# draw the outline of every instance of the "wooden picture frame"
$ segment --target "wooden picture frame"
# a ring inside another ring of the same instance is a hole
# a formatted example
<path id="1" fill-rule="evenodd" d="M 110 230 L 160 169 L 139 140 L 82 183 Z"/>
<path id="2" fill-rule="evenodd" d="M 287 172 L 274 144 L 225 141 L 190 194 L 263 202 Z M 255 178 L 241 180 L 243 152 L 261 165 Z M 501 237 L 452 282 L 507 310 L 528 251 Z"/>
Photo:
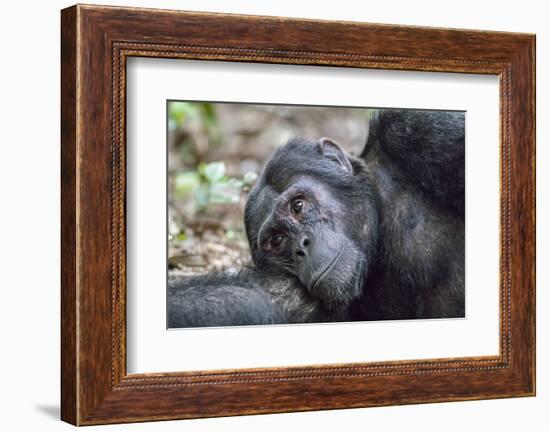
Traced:
<path id="1" fill-rule="evenodd" d="M 61 99 L 62 143 L 61 152 L 62 230 L 61 419 L 79 425 L 360 407 L 525 396 L 535 395 L 535 35 L 386 25 L 127 8 L 77 5 L 62 11 L 61 42 Z M 470 73 L 499 75 L 500 88 L 501 189 L 500 200 L 500 355 L 494 356 L 237 370 L 140 374 L 126 374 L 125 193 L 125 135 L 126 59 L 133 56 L 308 65 L 324 65 L 381 69 Z"/>

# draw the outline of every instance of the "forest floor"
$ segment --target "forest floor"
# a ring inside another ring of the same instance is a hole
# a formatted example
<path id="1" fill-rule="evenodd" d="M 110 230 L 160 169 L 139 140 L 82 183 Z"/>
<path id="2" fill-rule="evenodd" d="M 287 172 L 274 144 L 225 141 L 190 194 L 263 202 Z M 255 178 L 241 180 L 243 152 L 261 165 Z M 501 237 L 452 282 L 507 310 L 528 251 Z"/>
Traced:
<path id="1" fill-rule="evenodd" d="M 192 235 L 181 241 L 170 241 L 169 246 L 169 272 L 171 276 L 184 276 L 197 275 L 217 271 L 225 271 L 238 268 L 250 260 L 249 245 L 243 237 L 228 235 L 223 223 L 212 220 L 197 220 L 196 225 L 192 227 Z"/>

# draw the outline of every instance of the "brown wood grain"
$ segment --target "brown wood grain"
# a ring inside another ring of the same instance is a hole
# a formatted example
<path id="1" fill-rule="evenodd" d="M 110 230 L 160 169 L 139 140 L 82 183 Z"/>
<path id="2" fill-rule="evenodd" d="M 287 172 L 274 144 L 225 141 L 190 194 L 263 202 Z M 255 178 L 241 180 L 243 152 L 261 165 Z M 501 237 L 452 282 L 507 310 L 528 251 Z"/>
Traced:
<path id="1" fill-rule="evenodd" d="M 61 38 L 61 136 L 62 143 L 61 154 L 61 251 L 62 258 L 61 273 L 61 312 L 62 316 L 61 325 L 61 417 L 72 423 L 77 422 L 77 387 L 76 376 L 78 372 L 76 345 L 77 347 L 76 311 L 77 307 L 76 294 L 76 154 L 76 65 L 77 58 L 76 47 L 76 8 L 67 9 L 62 15 Z"/>
<path id="2" fill-rule="evenodd" d="M 61 154 L 62 226 L 62 365 L 61 419 L 76 425 L 122 422 L 417 403 L 535 395 L 535 77 L 535 35 L 340 22 L 78 5 L 62 11 L 61 45 L 62 49 L 62 150 Z M 126 58 L 136 56 L 371 68 L 494 74 L 500 76 L 501 135 L 500 354 L 496 357 L 441 358 L 429 360 L 254 369 L 127 375 L 126 370 L 125 152 Z"/>

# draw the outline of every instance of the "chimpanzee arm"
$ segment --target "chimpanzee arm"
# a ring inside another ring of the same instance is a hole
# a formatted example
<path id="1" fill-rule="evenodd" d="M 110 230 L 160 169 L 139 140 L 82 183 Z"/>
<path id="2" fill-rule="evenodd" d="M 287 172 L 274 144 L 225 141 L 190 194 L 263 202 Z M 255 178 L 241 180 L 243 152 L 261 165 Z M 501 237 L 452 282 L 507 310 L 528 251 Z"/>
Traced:
<path id="1" fill-rule="evenodd" d="M 332 316 L 326 311 L 318 300 L 308 297 L 295 278 L 285 275 L 273 275 L 263 271 L 246 268 L 235 274 L 221 273 L 190 277 L 177 277 L 169 280 L 167 308 L 168 328 L 234 326 L 296 323 L 338 320 L 338 316 Z"/>
<path id="2" fill-rule="evenodd" d="M 286 323 L 282 312 L 265 292 L 260 290 L 226 284 L 209 286 L 201 284 L 190 285 L 184 288 L 170 287 L 168 295 L 168 328 L 230 326 L 273 324 Z"/>

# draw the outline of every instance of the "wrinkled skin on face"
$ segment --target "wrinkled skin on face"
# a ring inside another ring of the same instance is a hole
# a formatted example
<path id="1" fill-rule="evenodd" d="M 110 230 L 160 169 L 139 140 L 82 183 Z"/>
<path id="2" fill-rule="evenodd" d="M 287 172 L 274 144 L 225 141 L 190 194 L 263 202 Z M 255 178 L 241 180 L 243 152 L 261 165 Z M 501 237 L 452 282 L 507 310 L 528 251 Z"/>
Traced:
<path id="1" fill-rule="evenodd" d="M 330 309 L 344 308 L 361 295 L 371 258 L 369 251 L 375 249 L 377 220 L 373 199 L 368 199 L 370 192 L 363 162 L 345 153 L 337 144 L 325 138 L 318 141 L 294 140 L 278 150 L 269 162 L 249 197 L 245 212 L 245 223 L 253 259 L 257 267 L 289 274 L 297 278 L 304 288 L 313 296 L 320 299 Z"/>

